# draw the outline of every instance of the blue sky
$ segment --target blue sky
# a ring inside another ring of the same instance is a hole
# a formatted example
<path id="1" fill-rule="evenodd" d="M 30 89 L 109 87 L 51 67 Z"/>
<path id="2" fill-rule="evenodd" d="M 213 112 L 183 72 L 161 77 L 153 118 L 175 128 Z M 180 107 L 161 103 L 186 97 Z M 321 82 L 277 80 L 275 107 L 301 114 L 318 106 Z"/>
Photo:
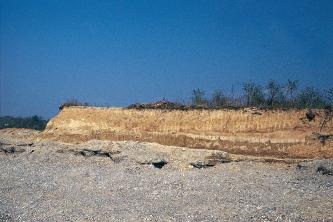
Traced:
<path id="1" fill-rule="evenodd" d="M 73 97 L 85 102 L 102 105 L 123 106 L 136 102 L 150 102 L 164 97 L 173 100 L 188 100 L 193 88 L 200 88 L 209 93 L 217 88 L 229 93 L 232 87 L 240 88 L 242 82 L 252 80 L 263 84 L 272 78 L 281 82 L 291 79 L 299 79 L 303 86 L 308 85 L 323 89 L 333 87 L 333 1 L 318 0 L 314 1 L 301 0 L 287 1 L 262 0 L 198 1 L 164 0 L 139 1 L 85 0 L 0 0 L 0 115 L 28 116 L 37 114 L 49 118 L 57 113 L 59 104 L 65 100 Z"/>

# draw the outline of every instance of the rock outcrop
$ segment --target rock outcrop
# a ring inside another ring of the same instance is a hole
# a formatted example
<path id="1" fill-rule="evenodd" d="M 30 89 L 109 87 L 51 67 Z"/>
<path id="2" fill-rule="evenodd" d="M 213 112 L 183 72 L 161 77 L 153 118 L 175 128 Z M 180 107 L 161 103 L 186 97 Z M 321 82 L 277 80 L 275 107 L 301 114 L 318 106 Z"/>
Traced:
<path id="1" fill-rule="evenodd" d="M 49 139 L 72 143 L 80 143 L 91 139 L 110 140 L 128 140 L 154 142 L 166 145 L 173 145 L 194 148 L 216 149 L 226 151 L 230 153 L 259 156 L 269 156 L 279 158 L 333 158 L 333 121 L 325 119 L 325 110 L 312 110 L 313 117 L 310 121 L 307 117 L 308 110 L 265 110 L 251 109 L 231 110 L 227 109 L 223 110 L 144 110 L 113 108 L 73 107 L 65 107 L 58 115 L 49 122 L 44 132 L 40 134 L 39 139 Z M 324 120 L 325 120 L 325 127 L 321 127 Z M 325 138 L 324 144 L 321 138 Z"/>

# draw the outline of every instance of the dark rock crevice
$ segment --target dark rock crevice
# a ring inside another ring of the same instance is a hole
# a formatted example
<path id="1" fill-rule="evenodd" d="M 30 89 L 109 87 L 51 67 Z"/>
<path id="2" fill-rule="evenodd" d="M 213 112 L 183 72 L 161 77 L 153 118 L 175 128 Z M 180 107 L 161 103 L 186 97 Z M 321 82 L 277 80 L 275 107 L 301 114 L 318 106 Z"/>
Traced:
<path id="1" fill-rule="evenodd" d="M 25 149 L 12 146 L 8 146 L 10 147 L 2 147 L 0 148 L 0 152 L 2 152 L 6 154 L 10 154 L 21 153 L 25 152 Z"/>
<path id="2" fill-rule="evenodd" d="M 116 156 L 122 152 L 117 150 L 111 151 L 100 150 L 83 149 L 79 150 L 69 149 L 66 150 L 62 149 L 55 152 L 63 154 L 68 153 L 70 153 L 78 156 L 82 156 L 87 158 L 94 157 L 105 157 L 110 158 L 113 162 L 118 163 L 119 163 L 124 160 L 125 157 L 123 156 Z"/>
<path id="3" fill-rule="evenodd" d="M 333 176 L 333 170 L 332 169 L 328 169 L 328 168 L 324 166 L 321 166 L 317 167 L 317 172 L 320 173 L 324 175 L 328 175 Z"/>
<path id="4" fill-rule="evenodd" d="M 151 161 L 143 162 L 139 163 L 142 165 L 149 165 L 155 167 L 153 168 L 162 169 L 168 162 L 166 160 L 162 159 L 162 160 Z"/>

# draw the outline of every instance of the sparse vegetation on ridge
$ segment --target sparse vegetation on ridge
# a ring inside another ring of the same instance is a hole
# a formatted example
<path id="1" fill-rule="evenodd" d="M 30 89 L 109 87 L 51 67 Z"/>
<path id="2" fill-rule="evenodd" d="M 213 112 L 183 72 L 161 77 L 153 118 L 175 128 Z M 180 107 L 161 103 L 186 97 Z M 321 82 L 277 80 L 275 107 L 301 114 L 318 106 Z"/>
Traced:
<path id="1" fill-rule="evenodd" d="M 306 87 L 302 89 L 299 88 L 299 81 L 295 80 L 289 80 L 285 83 L 281 84 L 274 80 L 271 80 L 264 86 L 251 81 L 242 83 L 242 91 L 241 95 L 235 96 L 232 92 L 232 95 L 228 95 L 223 92 L 223 90 L 215 90 L 212 94 L 210 98 L 206 95 L 205 91 L 199 88 L 193 90 L 190 98 L 191 102 L 187 104 L 185 103 L 175 103 L 165 100 L 149 103 L 137 103 L 129 106 L 126 108 L 143 109 L 178 109 L 182 110 L 195 109 L 203 109 L 238 108 L 253 107 L 269 109 L 287 109 L 291 108 L 304 109 L 310 109 L 314 108 L 323 109 L 327 109 L 333 106 L 333 87 L 327 90 L 321 90 L 311 87 Z"/>
<path id="2" fill-rule="evenodd" d="M 299 88 L 299 81 L 295 80 L 289 80 L 285 83 L 281 84 L 274 80 L 270 80 L 267 84 L 263 86 L 252 81 L 244 82 L 242 85 L 242 94 L 238 96 L 224 94 L 222 90 L 215 90 L 210 99 L 206 99 L 204 91 L 198 88 L 198 89 L 193 90 L 191 100 L 192 98 L 192 105 L 206 106 L 208 108 L 231 107 L 247 107 L 270 108 L 324 108 L 333 105 L 333 87 L 328 90 L 321 90 L 311 87 L 306 87 L 302 89 Z"/>
<path id="3" fill-rule="evenodd" d="M 89 102 L 88 104 L 87 102 L 83 103 L 78 100 L 74 98 L 70 98 L 72 99 L 68 99 L 59 106 L 59 110 L 61 110 L 65 107 L 78 106 L 90 106 Z"/>

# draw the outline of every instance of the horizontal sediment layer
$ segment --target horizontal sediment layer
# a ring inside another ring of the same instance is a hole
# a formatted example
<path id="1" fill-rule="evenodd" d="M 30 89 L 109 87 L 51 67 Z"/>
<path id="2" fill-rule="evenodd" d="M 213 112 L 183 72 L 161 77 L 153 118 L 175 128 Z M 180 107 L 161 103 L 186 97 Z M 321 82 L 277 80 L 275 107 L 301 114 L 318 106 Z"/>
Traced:
<path id="1" fill-rule="evenodd" d="M 166 145 L 172 145 L 196 148 L 216 149 L 238 154 L 243 154 L 261 156 L 271 156 L 281 158 L 333 158 L 333 142 L 328 139 L 324 141 L 318 139 L 317 135 L 333 135 L 333 121 L 329 120 L 321 127 L 326 116 L 324 110 L 313 110 L 314 118 L 310 120 L 306 115 L 307 110 L 259 110 L 253 109 L 231 110 L 142 110 L 115 108 L 71 107 L 66 107 L 54 118 L 48 124 L 46 129 L 41 135 L 41 139 L 51 139 L 65 142 L 78 143 L 92 139 L 113 140 L 129 140 L 155 142 Z"/>

